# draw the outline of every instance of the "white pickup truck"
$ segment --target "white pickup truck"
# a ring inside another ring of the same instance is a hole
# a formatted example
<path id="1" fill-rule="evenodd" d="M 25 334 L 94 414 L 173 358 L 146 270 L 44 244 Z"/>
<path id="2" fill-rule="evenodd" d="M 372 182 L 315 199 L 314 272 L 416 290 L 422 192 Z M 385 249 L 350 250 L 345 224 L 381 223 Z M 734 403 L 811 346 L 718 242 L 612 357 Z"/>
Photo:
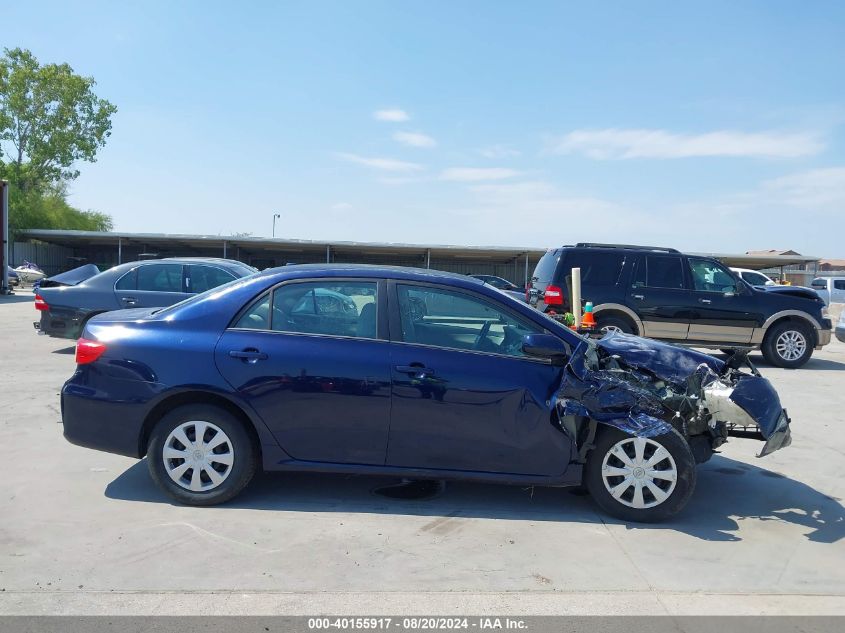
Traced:
<path id="1" fill-rule="evenodd" d="M 835 277 L 820 277 L 813 280 L 811 286 L 828 305 L 831 303 L 845 303 L 845 276 L 839 276 Z"/>

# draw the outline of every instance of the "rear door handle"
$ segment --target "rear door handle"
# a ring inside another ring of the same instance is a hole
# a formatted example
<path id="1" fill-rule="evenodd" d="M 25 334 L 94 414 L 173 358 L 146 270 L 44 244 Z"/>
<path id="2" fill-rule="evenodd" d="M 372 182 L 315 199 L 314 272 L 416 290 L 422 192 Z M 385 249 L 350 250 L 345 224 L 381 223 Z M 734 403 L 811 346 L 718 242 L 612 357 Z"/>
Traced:
<path id="1" fill-rule="evenodd" d="M 127 305 L 132 306 L 136 305 L 137 300 L 133 297 L 123 297 L 122 296 L 121 301 Z"/>
<path id="2" fill-rule="evenodd" d="M 424 378 L 435 374 L 434 369 L 425 366 L 421 365 L 399 365 L 395 367 L 396 371 L 400 373 L 417 375 L 417 377 Z"/>
<path id="3" fill-rule="evenodd" d="M 633 293 L 632 298 L 639 300 L 644 300 L 644 295 L 638 294 L 634 294 Z"/>
<path id="4" fill-rule="evenodd" d="M 700 298 L 698 301 L 703 304 L 711 304 L 711 300 L 710 299 Z"/>
<path id="5" fill-rule="evenodd" d="M 235 358 L 241 359 L 246 362 L 251 362 L 253 363 L 259 360 L 264 360 L 268 358 L 268 355 L 256 349 L 246 349 L 239 351 L 235 350 L 229 351 L 229 356 Z"/>

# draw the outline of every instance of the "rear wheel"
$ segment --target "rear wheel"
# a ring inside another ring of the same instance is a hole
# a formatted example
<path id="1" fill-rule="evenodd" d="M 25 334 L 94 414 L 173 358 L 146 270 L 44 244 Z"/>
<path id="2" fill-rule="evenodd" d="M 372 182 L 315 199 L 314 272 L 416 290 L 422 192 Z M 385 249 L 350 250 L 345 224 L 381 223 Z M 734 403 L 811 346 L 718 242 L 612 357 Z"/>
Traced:
<path id="1" fill-rule="evenodd" d="M 797 368 L 802 366 L 811 358 L 813 350 L 812 335 L 810 327 L 799 322 L 786 321 L 778 324 L 769 329 L 761 347 L 763 355 L 767 362 L 776 366 L 786 368 Z"/>
<path id="2" fill-rule="evenodd" d="M 651 522 L 664 520 L 679 512 L 687 503 L 694 489 L 696 480 L 695 460 L 688 443 L 675 429 L 663 434 L 649 438 L 633 436 L 614 428 L 605 427 L 597 439 L 595 448 L 589 453 L 585 469 L 585 483 L 592 497 L 606 513 L 626 521 Z"/>
<path id="3" fill-rule="evenodd" d="M 163 491 L 181 503 L 203 506 L 221 503 L 233 498 L 249 483 L 256 469 L 257 452 L 253 443 L 240 421 L 227 411 L 212 405 L 197 404 L 180 407 L 165 415 L 154 428 L 148 446 L 147 461 L 152 478 Z"/>
<path id="4" fill-rule="evenodd" d="M 600 315 L 602 314 L 596 316 L 597 329 L 603 334 L 611 332 L 617 332 L 631 334 L 635 333 L 630 323 L 623 318 L 612 315 Z"/>

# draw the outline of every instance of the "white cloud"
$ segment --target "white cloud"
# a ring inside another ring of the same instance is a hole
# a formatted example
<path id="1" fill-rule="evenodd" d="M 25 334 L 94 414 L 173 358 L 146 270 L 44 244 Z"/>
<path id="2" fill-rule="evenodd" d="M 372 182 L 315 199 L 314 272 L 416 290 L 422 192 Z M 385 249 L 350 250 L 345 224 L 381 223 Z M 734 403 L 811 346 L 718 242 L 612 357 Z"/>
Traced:
<path id="1" fill-rule="evenodd" d="M 348 162 L 361 165 L 378 170 L 394 172 L 409 172 L 420 171 L 424 169 L 422 165 L 390 158 L 365 157 L 349 153 L 336 153 L 335 156 L 339 159 Z"/>
<path id="2" fill-rule="evenodd" d="M 722 156 L 727 157 L 750 157 L 791 158 L 818 154 L 824 147 L 824 143 L 813 133 L 790 133 L 773 131 L 752 133 L 725 130 L 698 134 L 680 134 L 658 129 L 603 129 L 599 130 L 576 130 L 552 142 L 551 152 L 562 154 L 580 153 L 592 159 L 607 160 L 642 158 L 656 158 L 661 159 Z"/>
<path id="3" fill-rule="evenodd" d="M 352 204 L 347 202 L 337 202 L 330 207 L 334 211 L 346 211 L 350 210 L 354 208 Z"/>
<path id="4" fill-rule="evenodd" d="M 410 120 L 408 113 L 401 109 L 395 108 L 385 109 L 378 110 L 373 113 L 373 118 L 379 121 L 392 122 L 404 122 Z"/>
<path id="5" fill-rule="evenodd" d="M 400 131 L 393 134 L 392 137 L 395 141 L 409 146 L 423 148 L 431 148 L 436 146 L 437 142 L 431 137 L 421 133 L 417 132 Z"/>
<path id="6" fill-rule="evenodd" d="M 766 198 L 770 198 L 772 203 L 778 202 L 803 209 L 828 209 L 839 214 L 845 209 L 845 167 L 833 167 L 829 168 L 821 168 L 792 174 L 763 182 L 761 189 Z"/>
<path id="7" fill-rule="evenodd" d="M 504 145 L 492 145 L 478 150 L 478 153 L 485 158 L 494 159 L 512 158 L 520 156 L 521 152 Z"/>
<path id="8" fill-rule="evenodd" d="M 520 175 L 518 171 L 506 168 L 450 168 L 443 171 L 440 176 L 441 180 L 464 182 L 470 182 L 500 180 L 511 178 Z"/>

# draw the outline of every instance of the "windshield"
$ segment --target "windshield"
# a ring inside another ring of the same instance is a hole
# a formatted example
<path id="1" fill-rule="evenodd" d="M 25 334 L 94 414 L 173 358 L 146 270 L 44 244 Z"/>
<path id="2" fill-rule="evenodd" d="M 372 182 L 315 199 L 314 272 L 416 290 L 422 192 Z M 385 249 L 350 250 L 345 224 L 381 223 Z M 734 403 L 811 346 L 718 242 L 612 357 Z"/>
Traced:
<path id="1" fill-rule="evenodd" d="M 754 272 L 743 272 L 742 277 L 745 281 L 752 285 L 765 285 L 771 281 L 764 275 L 760 273 Z"/>

